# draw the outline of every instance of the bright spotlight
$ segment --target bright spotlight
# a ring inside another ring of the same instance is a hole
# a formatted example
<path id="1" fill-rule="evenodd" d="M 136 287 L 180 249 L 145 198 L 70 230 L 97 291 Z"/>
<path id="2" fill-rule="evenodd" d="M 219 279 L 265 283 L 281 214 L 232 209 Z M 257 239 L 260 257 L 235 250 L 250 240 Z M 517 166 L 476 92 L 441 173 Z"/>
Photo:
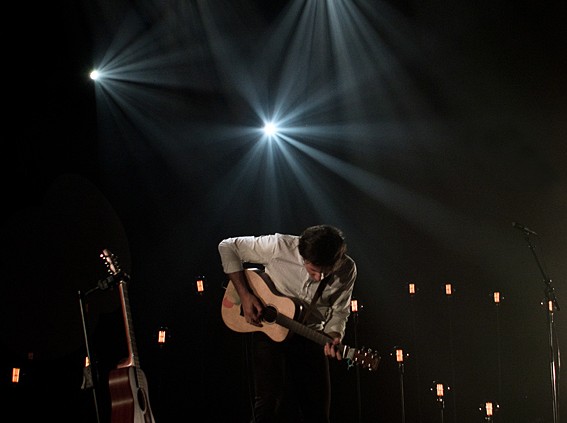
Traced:
<path id="1" fill-rule="evenodd" d="M 100 76 L 100 75 L 99 71 L 95 70 L 92 70 L 90 74 L 90 78 L 93 80 L 97 80 Z"/>
<path id="2" fill-rule="evenodd" d="M 264 127 L 264 132 L 266 136 L 271 137 L 275 135 L 276 135 L 278 129 L 277 128 L 275 124 L 271 122 L 267 122 Z"/>

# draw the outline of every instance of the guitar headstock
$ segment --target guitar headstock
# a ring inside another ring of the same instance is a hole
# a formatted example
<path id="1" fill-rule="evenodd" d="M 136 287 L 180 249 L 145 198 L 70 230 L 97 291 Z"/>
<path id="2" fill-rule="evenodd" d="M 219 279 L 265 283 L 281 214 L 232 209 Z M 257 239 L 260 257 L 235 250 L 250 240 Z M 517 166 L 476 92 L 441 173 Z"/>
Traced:
<path id="1" fill-rule="evenodd" d="M 100 256 L 103 260 L 107 268 L 108 272 L 112 275 L 117 275 L 121 273 L 122 271 L 118 263 L 116 256 L 107 249 L 104 249 L 100 255 Z"/>
<path id="2" fill-rule="evenodd" d="M 381 357 L 374 351 L 368 348 L 366 350 L 364 347 L 360 349 L 349 348 L 344 357 L 349 361 L 349 366 L 353 365 L 357 365 L 362 368 L 371 371 L 377 370 Z"/>

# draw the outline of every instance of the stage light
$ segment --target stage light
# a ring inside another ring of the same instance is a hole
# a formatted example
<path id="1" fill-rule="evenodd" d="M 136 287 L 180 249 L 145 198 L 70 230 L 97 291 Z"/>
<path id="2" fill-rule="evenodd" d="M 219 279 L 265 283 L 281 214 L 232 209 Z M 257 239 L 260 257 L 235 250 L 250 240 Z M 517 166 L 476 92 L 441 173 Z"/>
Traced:
<path id="1" fill-rule="evenodd" d="M 157 337 L 157 341 L 160 346 L 160 347 L 164 345 L 170 337 L 169 329 L 165 326 L 163 326 L 159 328 Z"/>
<path id="2" fill-rule="evenodd" d="M 435 387 L 436 393 L 437 398 L 443 398 L 444 396 L 444 385 L 441 383 L 436 383 Z"/>
<path id="3" fill-rule="evenodd" d="M 499 304 L 502 298 L 500 292 L 497 292 L 497 291 L 493 293 L 493 297 L 494 301 L 495 304 Z"/>
<path id="4" fill-rule="evenodd" d="M 499 411 L 499 404 L 493 401 L 485 401 L 479 406 L 479 411 L 483 414 L 484 418 L 485 421 L 489 421 L 489 422 L 493 421 L 494 416 L 497 411 Z"/>
<path id="5" fill-rule="evenodd" d="M 358 300 L 354 299 L 352 299 L 351 302 L 351 312 L 354 313 L 358 313 L 359 309 L 363 308 L 361 307 L 359 308 Z"/>
<path id="6" fill-rule="evenodd" d="M 396 347 L 393 348 L 391 355 L 394 356 L 395 356 L 396 361 L 399 365 L 403 365 L 404 359 L 404 357 L 409 357 L 409 354 L 405 353 L 401 347 L 396 346 Z"/>
<path id="7" fill-rule="evenodd" d="M 430 390 L 434 393 L 436 400 L 441 408 L 444 408 L 444 402 L 446 395 L 450 389 L 450 387 L 445 385 L 444 383 L 438 381 L 434 381 L 431 386 Z"/>
<path id="8" fill-rule="evenodd" d="M 263 129 L 266 136 L 270 138 L 275 136 L 276 134 L 277 136 L 278 129 L 276 125 L 272 122 L 266 122 Z"/>
<path id="9" fill-rule="evenodd" d="M 453 293 L 453 291 L 452 284 L 448 283 L 446 284 L 445 285 L 445 293 L 447 296 L 451 296 Z"/>
<path id="10" fill-rule="evenodd" d="M 405 423 L 406 418 L 405 405 L 404 380 L 404 357 L 407 357 L 408 355 L 404 353 L 403 349 L 398 346 L 394 346 L 391 351 L 390 355 L 395 357 L 397 364 L 398 362 L 399 375 L 401 402 L 401 423 Z"/>
<path id="11" fill-rule="evenodd" d="M 413 283 L 409 283 L 408 286 L 408 291 L 411 297 L 417 293 L 417 288 L 415 284 Z"/>
<path id="12" fill-rule="evenodd" d="M 13 368 L 12 371 L 12 383 L 19 383 L 20 379 L 20 368 Z"/>
<path id="13" fill-rule="evenodd" d="M 501 292 L 497 291 L 494 291 L 492 294 L 492 299 L 494 300 L 494 304 L 498 305 L 499 304 L 501 303 L 504 298 L 504 297 Z"/>
<path id="14" fill-rule="evenodd" d="M 89 75 L 91 79 L 95 81 L 101 76 L 99 71 L 97 70 L 92 70 Z"/>
<path id="15" fill-rule="evenodd" d="M 201 295 L 204 293 L 206 287 L 205 276 L 196 276 L 195 280 L 195 284 L 196 292 Z"/>
<path id="16" fill-rule="evenodd" d="M 554 310 L 554 302 L 552 300 L 548 300 L 547 305 L 548 310 L 551 314 Z"/>

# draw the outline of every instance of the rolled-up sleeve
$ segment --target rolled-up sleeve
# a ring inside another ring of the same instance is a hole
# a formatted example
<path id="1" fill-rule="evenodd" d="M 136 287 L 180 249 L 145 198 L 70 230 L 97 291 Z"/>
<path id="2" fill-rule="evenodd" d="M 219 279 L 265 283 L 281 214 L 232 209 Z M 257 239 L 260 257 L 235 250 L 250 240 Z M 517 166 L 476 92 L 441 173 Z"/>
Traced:
<path id="1" fill-rule="evenodd" d="M 248 262 L 252 263 L 265 264 L 270 260 L 274 252 L 275 244 L 275 235 L 265 235 L 263 236 L 246 236 L 227 238 L 218 243 L 218 248 L 224 273 L 231 273 L 239 271 L 243 269 L 243 263 Z"/>

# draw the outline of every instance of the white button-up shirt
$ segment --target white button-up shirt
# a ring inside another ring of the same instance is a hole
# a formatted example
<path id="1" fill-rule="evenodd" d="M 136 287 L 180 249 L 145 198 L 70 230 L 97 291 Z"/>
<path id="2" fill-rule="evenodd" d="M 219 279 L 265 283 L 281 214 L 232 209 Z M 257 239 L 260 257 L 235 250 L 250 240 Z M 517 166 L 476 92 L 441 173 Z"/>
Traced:
<path id="1" fill-rule="evenodd" d="M 298 250 L 299 236 L 275 233 L 271 235 L 234 237 L 225 239 L 219 243 L 218 248 L 224 272 L 228 274 L 242 270 L 246 264 L 263 266 L 265 272 L 271 279 L 279 293 L 285 296 L 298 299 L 308 307 L 317 289 L 319 282 L 310 278 Z M 321 330 L 327 333 L 336 332 L 343 337 L 346 329 L 346 323 L 350 314 L 350 302 L 357 274 L 356 263 L 347 255 L 342 264 L 327 280 L 327 285 L 317 303 L 316 309 L 309 314 L 306 325 L 316 330 Z"/>

